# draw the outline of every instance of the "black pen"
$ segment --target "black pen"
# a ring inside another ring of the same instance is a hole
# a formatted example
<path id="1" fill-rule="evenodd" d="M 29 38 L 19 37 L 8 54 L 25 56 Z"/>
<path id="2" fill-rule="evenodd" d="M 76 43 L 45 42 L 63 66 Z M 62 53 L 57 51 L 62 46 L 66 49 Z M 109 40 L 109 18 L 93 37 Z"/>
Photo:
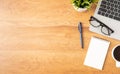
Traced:
<path id="1" fill-rule="evenodd" d="M 82 28 L 82 24 L 83 23 L 79 22 L 78 27 L 78 29 L 80 33 L 80 39 L 81 47 L 84 48 L 83 39 L 83 33 Z"/>

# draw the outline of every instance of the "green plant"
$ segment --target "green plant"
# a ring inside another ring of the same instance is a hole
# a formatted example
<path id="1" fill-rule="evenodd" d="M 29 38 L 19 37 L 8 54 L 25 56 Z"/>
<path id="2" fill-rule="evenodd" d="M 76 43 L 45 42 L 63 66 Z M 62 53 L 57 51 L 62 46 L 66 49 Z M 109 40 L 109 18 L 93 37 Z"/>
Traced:
<path id="1" fill-rule="evenodd" d="M 92 3 L 98 2 L 98 0 L 72 0 L 72 3 L 75 7 L 80 8 L 85 8 L 89 9 Z"/>

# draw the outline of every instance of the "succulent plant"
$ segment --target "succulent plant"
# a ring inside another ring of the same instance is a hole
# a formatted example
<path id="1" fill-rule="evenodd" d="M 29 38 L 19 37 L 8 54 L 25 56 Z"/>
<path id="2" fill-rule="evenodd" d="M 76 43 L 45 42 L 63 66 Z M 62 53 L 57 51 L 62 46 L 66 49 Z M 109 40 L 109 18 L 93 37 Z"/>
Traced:
<path id="1" fill-rule="evenodd" d="M 89 9 L 90 8 L 92 3 L 98 2 L 98 0 L 72 0 L 72 4 L 78 8 L 85 8 Z"/>

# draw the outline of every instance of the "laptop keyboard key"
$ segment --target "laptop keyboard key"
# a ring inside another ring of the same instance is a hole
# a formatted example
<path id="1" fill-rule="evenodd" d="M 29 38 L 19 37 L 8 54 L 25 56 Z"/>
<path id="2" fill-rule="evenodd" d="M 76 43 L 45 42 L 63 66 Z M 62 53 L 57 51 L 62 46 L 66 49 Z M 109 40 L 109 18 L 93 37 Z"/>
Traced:
<path id="1" fill-rule="evenodd" d="M 107 6 L 107 9 L 110 9 L 110 6 Z"/>
<path id="2" fill-rule="evenodd" d="M 116 9 L 113 11 L 117 12 L 119 10 Z"/>
<path id="3" fill-rule="evenodd" d="M 118 16 L 120 17 L 120 13 Z"/>
<path id="4" fill-rule="evenodd" d="M 118 10 L 120 8 L 119 4 L 117 8 Z"/>
<path id="5" fill-rule="evenodd" d="M 118 10 L 118 13 L 120 13 L 120 10 Z"/>
<path id="6" fill-rule="evenodd" d="M 103 0 L 102 3 L 102 4 L 106 4 L 107 2 Z"/>
<path id="7" fill-rule="evenodd" d="M 101 7 L 104 8 L 106 8 L 106 5 L 102 5 L 101 3 Z"/>
<path id="8" fill-rule="evenodd" d="M 113 6 L 111 9 L 112 10 L 114 10 Z"/>
<path id="9" fill-rule="evenodd" d="M 113 15 L 116 13 L 112 12 L 110 13 Z"/>
<path id="10" fill-rule="evenodd" d="M 112 12 L 109 10 L 106 12 L 109 14 Z"/>
<path id="11" fill-rule="evenodd" d="M 104 11 L 101 15 L 105 16 L 103 15 L 105 15 Z"/>
<path id="12" fill-rule="evenodd" d="M 114 5 L 115 4 L 111 4 L 112 8 Z"/>
<path id="13" fill-rule="evenodd" d="M 98 13 L 98 14 L 102 14 L 99 10 Z"/>
<path id="14" fill-rule="evenodd" d="M 107 9 L 102 8 L 98 9 L 104 12 L 108 11 L 107 10 Z"/>
<path id="15" fill-rule="evenodd" d="M 119 7 L 117 6 L 119 5 L 115 5 L 115 8 Z"/>
<path id="16" fill-rule="evenodd" d="M 117 4 L 117 1 L 114 1 L 115 4 Z"/>
<path id="17" fill-rule="evenodd" d="M 111 4 L 112 3 L 115 1 L 111 0 Z"/>
<path id="18" fill-rule="evenodd" d="M 120 5 L 120 2 L 118 2 L 118 5 Z"/>
<path id="19" fill-rule="evenodd" d="M 118 13 L 115 13 L 115 16 L 118 16 Z"/>
<path id="20" fill-rule="evenodd" d="M 107 4 L 108 5 L 110 5 L 109 1 Z"/>
<path id="21" fill-rule="evenodd" d="M 109 14 L 106 13 L 105 15 L 107 18 Z"/>
<path id="22" fill-rule="evenodd" d="M 113 18 L 120 21 L 120 17 L 115 17 Z"/>
<path id="23" fill-rule="evenodd" d="M 113 15 L 109 15 L 110 18 L 113 18 Z"/>

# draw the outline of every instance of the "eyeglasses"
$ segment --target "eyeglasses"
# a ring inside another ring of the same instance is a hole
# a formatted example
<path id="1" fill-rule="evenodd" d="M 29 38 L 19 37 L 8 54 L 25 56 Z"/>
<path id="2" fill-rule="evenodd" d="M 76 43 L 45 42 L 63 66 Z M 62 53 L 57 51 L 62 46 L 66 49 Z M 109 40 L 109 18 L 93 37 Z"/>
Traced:
<path id="1" fill-rule="evenodd" d="M 92 26 L 97 28 L 98 27 L 102 26 L 101 27 L 101 32 L 106 35 L 110 35 L 109 36 L 113 33 L 114 33 L 114 31 L 106 25 L 97 19 L 95 17 L 91 16 L 89 21 Z"/>

